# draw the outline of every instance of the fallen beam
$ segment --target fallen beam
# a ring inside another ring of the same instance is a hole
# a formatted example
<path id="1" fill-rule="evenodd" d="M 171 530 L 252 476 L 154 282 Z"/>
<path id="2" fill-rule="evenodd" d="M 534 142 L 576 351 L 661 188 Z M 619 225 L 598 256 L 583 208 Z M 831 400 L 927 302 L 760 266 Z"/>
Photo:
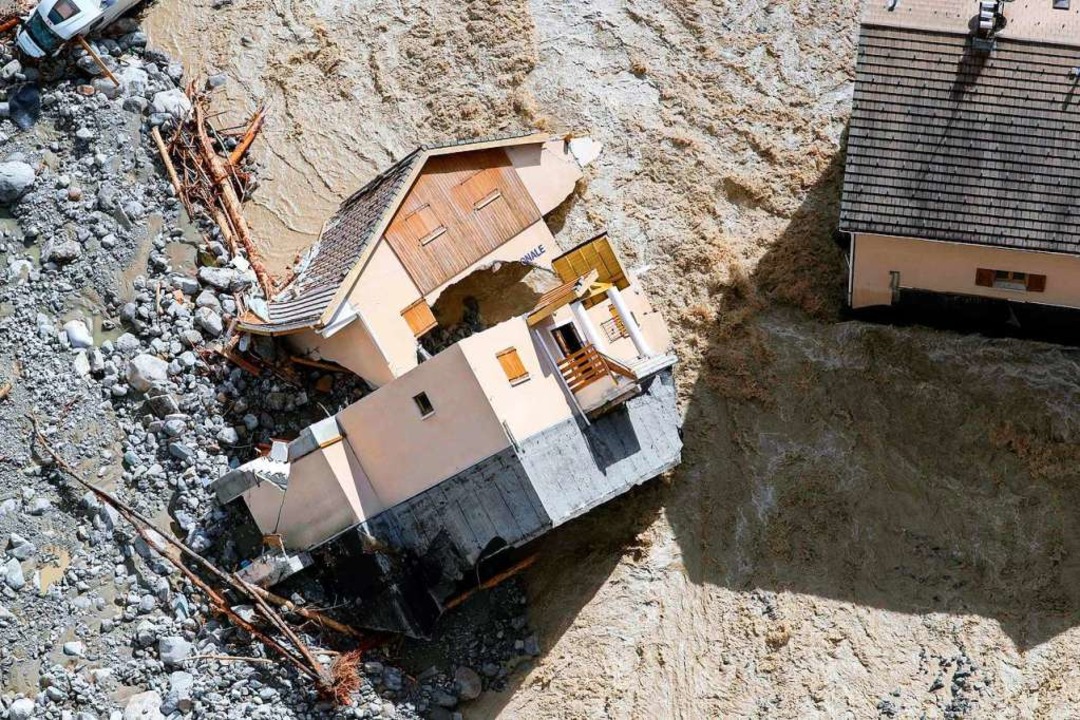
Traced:
<path id="1" fill-rule="evenodd" d="M 81 35 L 76 35 L 76 41 L 88 54 L 94 61 L 102 71 L 105 76 L 118 88 L 120 83 L 98 54 Z"/>

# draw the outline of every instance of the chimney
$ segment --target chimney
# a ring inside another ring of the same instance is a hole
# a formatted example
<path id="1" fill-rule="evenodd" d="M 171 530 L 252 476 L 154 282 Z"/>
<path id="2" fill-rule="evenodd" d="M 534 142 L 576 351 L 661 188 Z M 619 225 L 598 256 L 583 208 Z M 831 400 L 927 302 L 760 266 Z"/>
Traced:
<path id="1" fill-rule="evenodd" d="M 1004 4 L 1003 0 L 978 0 L 978 8 L 977 25 L 972 42 L 972 48 L 978 52 L 988 53 L 994 50 L 995 44 L 995 36 L 1006 24 L 1003 10 Z"/>

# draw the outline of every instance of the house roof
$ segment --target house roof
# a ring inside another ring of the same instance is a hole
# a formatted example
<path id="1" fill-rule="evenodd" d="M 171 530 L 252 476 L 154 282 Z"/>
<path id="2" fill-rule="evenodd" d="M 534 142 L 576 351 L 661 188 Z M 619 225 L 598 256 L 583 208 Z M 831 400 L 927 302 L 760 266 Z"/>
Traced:
<path id="1" fill-rule="evenodd" d="M 546 141 L 547 135 L 524 133 L 504 137 L 456 141 L 450 143 L 421 146 L 382 172 L 346 200 L 324 228 L 319 239 L 305 254 L 292 281 L 267 306 L 268 322 L 247 314 L 238 324 L 242 330 L 261 333 L 283 333 L 320 325 L 323 318 L 343 301 L 348 290 L 343 288 L 374 243 L 383 233 L 427 160 L 431 156 Z"/>
<path id="2" fill-rule="evenodd" d="M 872 10 L 861 31 L 841 209 L 841 228 L 846 231 L 914 237 L 1037 250 L 1080 253 L 1080 86 L 1073 70 L 1080 62 L 1077 50 L 1060 44 L 999 36 L 995 50 L 988 55 L 973 52 L 967 32 L 945 32 L 874 24 Z M 899 0 L 899 9 L 915 4 L 915 0 Z M 1005 6 L 1013 15 L 1022 1 Z"/>
<path id="3" fill-rule="evenodd" d="M 965 34 L 971 31 L 978 8 L 976 0 L 895 0 L 866 0 L 862 24 L 868 25 Z M 1071 3 L 1070 9 L 1056 9 L 1052 0 L 1011 0 L 1003 4 L 1003 13 L 1007 22 L 998 35 L 1003 38 L 1070 45 L 1076 46 L 1080 40 L 1080 3 Z"/>

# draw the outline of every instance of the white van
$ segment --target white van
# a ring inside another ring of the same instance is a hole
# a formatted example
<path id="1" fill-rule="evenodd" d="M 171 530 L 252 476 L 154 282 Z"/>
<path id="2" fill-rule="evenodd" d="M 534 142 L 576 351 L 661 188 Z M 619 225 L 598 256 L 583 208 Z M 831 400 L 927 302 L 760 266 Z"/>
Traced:
<path id="1" fill-rule="evenodd" d="M 42 0 L 20 29 L 17 36 L 17 46 L 25 54 L 36 59 L 57 53 L 64 44 L 78 35 L 85 35 L 109 24 L 143 0 Z"/>

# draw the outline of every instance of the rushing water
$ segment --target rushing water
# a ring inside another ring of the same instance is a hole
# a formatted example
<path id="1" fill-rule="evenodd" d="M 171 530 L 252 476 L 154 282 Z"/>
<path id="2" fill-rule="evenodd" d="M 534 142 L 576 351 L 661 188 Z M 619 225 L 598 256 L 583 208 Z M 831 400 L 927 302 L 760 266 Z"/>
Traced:
<path id="1" fill-rule="evenodd" d="M 215 121 L 220 125 L 240 125 L 263 102 L 269 106 L 269 119 L 251 154 L 260 166 L 260 185 L 246 206 L 246 214 L 268 267 L 281 273 L 297 254 L 317 238 L 322 226 L 343 199 L 377 171 L 378 164 L 357 159 L 358 138 L 365 132 L 360 114 L 348 111 L 349 85 L 341 75 L 332 82 L 320 76 L 319 53 L 334 52 L 321 23 L 357 7 L 358 3 L 326 3 L 303 10 L 303 20 L 297 18 L 297 7 L 285 0 L 242 2 L 214 11 L 208 1 L 160 0 L 149 8 L 145 21 L 151 45 L 183 61 L 189 76 L 203 79 L 212 73 L 225 72 L 229 82 L 215 97 L 214 109 L 226 113 Z M 338 27 L 349 33 L 353 23 L 341 22 Z M 375 154 L 385 154 L 376 146 Z"/>

